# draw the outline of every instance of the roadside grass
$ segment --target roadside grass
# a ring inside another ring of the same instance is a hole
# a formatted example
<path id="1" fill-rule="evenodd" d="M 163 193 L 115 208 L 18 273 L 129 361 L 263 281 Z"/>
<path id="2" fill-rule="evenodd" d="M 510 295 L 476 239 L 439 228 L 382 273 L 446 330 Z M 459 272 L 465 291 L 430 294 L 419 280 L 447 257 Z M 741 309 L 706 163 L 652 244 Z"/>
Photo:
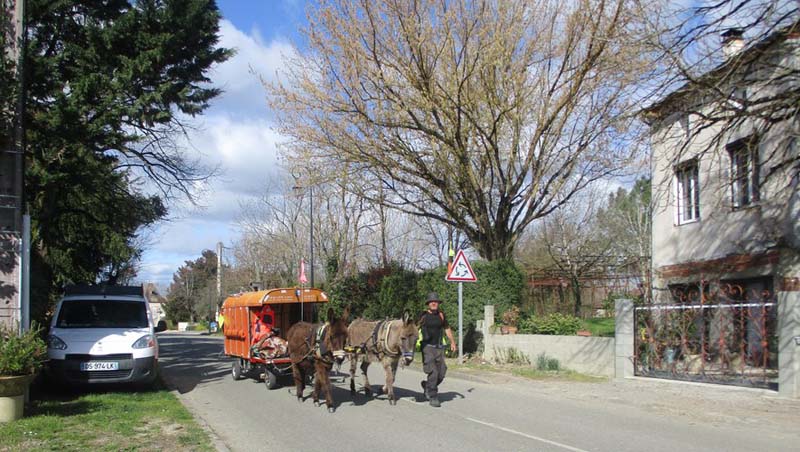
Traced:
<path id="1" fill-rule="evenodd" d="M 615 317 L 597 317 L 583 320 L 584 328 L 592 333 L 593 336 L 608 337 L 615 337 Z"/>
<path id="2" fill-rule="evenodd" d="M 159 384 L 153 389 L 137 391 L 128 389 L 109 392 L 95 392 L 91 389 L 86 392 L 70 394 L 41 394 L 38 400 L 32 400 L 24 418 L 14 422 L 0 424 L 0 451 L 79 450 L 131 451 L 140 450 L 173 450 L 214 451 L 209 436 L 196 422 L 174 395 Z"/>
<path id="3" fill-rule="evenodd" d="M 459 370 L 467 372 L 488 372 L 490 373 L 512 375 L 533 380 L 550 380 L 567 381 L 587 383 L 603 383 L 609 380 L 605 377 L 593 376 L 584 374 L 567 369 L 562 369 L 554 371 L 539 370 L 530 365 L 512 364 L 491 364 L 482 362 L 468 361 L 462 364 L 458 364 L 456 358 L 450 359 L 448 357 L 447 362 L 448 369 Z"/>

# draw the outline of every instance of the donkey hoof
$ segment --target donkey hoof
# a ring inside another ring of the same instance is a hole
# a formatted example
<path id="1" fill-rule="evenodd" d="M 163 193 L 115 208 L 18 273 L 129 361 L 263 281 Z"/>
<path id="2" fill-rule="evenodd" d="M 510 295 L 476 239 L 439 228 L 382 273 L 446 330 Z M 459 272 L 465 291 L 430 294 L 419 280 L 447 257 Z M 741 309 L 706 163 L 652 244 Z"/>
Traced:
<path id="1" fill-rule="evenodd" d="M 317 407 L 321 406 L 320 402 L 318 401 L 314 401 L 314 406 Z"/>
<path id="2" fill-rule="evenodd" d="M 302 403 L 303 402 L 303 398 L 302 397 L 298 397 L 296 398 L 299 403 Z"/>
<path id="3" fill-rule="evenodd" d="M 329 413 L 333 413 L 335 412 L 335 408 L 333 407 L 328 407 L 327 410 Z"/>
<path id="4" fill-rule="evenodd" d="M 389 401 L 390 405 L 396 405 L 397 401 L 394 399 L 390 399 Z"/>

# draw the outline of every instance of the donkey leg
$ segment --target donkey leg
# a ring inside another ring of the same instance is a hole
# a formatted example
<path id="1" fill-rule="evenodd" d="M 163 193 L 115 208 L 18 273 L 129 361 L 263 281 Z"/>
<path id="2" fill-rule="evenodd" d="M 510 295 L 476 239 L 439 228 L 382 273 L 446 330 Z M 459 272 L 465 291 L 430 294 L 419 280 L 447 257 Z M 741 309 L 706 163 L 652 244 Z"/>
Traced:
<path id="1" fill-rule="evenodd" d="M 323 365 L 321 365 L 322 375 L 322 380 L 321 385 L 325 392 L 325 397 L 327 409 L 329 413 L 333 413 L 335 410 L 334 401 L 332 395 L 332 386 L 330 381 L 329 374 L 330 369 L 327 368 Z"/>
<path id="2" fill-rule="evenodd" d="M 356 369 L 358 358 L 358 354 L 352 354 L 349 359 L 350 363 L 350 388 L 351 396 L 355 396 L 356 392 L 354 380 L 355 379 Z"/>
<path id="3" fill-rule="evenodd" d="M 370 384 L 368 378 L 367 371 L 370 364 L 369 359 L 366 355 L 362 360 L 361 367 L 360 365 L 362 371 L 364 386 L 365 395 L 368 397 L 372 397 L 372 392 Z"/>
<path id="4" fill-rule="evenodd" d="M 292 363 L 292 372 L 293 378 L 296 388 L 296 396 L 298 401 L 301 402 L 303 401 L 304 381 L 303 375 L 298 364 Z"/>
<path id="5" fill-rule="evenodd" d="M 385 374 L 385 385 L 382 390 L 387 394 L 390 405 L 396 405 L 396 399 L 394 395 L 393 386 L 394 381 L 395 377 L 396 365 L 396 360 L 392 360 L 391 358 L 384 358 L 383 363 Z"/>
<path id="6" fill-rule="evenodd" d="M 324 383 L 322 382 L 323 376 L 323 372 L 320 371 L 320 365 L 315 363 L 315 371 L 314 386 L 312 394 L 312 398 L 313 402 L 316 407 L 320 406 L 319 397 L 321 385 Z"/>

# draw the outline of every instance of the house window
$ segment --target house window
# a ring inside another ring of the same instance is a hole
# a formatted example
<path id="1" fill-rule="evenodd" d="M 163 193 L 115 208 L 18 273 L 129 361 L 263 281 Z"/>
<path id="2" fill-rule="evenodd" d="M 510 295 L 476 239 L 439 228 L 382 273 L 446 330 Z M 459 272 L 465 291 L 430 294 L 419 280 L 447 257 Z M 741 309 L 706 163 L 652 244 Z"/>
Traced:
<path id="1" fill-rule="evenodd" d="M 758 176 L 759 170 L 758 148 L 756 140 L 749 138 L 745 138 L 732 143 L 727 146 L 731 163 L 731 188 L 732 204 L 734 208 L 744 207 L 752 204 L 760 199 L 759 180 Z"/>
<path id="2" fill-rule="evenodd" d="M 699 195 L 699 173 L 697 159 L 682 163 L 675 169 L 676 185 L 676 222 L 678 225 L 699 220 L 700 216 Z"/>

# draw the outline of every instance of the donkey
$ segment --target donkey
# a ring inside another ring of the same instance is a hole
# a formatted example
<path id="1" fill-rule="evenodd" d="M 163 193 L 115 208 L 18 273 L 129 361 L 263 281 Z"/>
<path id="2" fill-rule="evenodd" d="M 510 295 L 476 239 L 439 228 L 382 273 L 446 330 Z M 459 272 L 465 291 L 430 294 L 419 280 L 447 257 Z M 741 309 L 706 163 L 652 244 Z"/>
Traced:
<path id="1" fill-rule="evenodd" d="M 293 325 L 287 333 L 288 348 L 292 366 L 293 379 L 296 387 L 296 395 L 299 402 L 303 402 L 303 393 L 308 375 L 314 369 L 314 386 L 312 397 L 315 406 L 320 406 L 319 397 L 321 390 L 325 390 L 325 400 L 328 411 L 332 413 L 335 411 L 329 376 L 333 363 L 341 364 L 345 356 L 344 348 L 348 333 L 346 320 L 349 316 L 349 308 L 345 308 L 341 318 L 336 318 L 333 309 L 329 308 L 327 314 L 328 321 L 324 324 L 313 324 L 306 322 L 300 322 Z"/>
<path id="2" fill-rule="evenodd" d="M 396 405 L 396 399 L 393 388 L 398 364 L 402 356 L 405 365 L 409 365 L 413 360 L 415 347 L 418 334 L 418 328 L 409 311 L 405 311 L 402 319 L 378 321 L 366 321 L 362 319 L 355 319 L 348 328 L 348 355 L 350 362 L 350 388 L 352 396 L 356 394 L 354 378 L 358 361 L 361 356 L 361 368 L 364 380 L 364 388 L 366 396 L 371 397 L 372 393 L 367 374 L 368 368 L 371 362 L 380 361 L 385 369 L 385 385 L 381 390 L 387 394 L 391 405 Z"/>

